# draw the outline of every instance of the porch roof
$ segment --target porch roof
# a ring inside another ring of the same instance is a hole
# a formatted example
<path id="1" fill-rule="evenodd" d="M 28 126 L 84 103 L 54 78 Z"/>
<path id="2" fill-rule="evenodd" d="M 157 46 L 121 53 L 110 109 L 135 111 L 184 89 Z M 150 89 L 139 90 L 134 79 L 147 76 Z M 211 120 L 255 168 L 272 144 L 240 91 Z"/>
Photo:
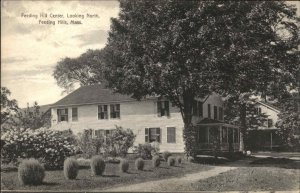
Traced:
<path id="1" fill-rule="evenodd" d="M 198 126 L 221 126 L 233 128 L 239 128 L 239 126 L 237 125 L 235 125 L 221 121 L 213 119 L 207 118 L 205 118 L 203 119 L 196 124 Z"/>

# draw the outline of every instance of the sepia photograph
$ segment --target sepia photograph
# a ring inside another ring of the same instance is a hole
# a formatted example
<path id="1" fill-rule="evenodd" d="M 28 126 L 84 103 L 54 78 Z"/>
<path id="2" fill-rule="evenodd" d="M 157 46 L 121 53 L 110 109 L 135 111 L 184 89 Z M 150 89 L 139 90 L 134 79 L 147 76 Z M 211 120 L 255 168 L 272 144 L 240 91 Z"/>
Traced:
<path id="1" fill-rule="evenodd" d="M 300 1 L 255 1 L 171 0 L 1 0 L 1 192 L 231 192 L 300 193 Z"/>

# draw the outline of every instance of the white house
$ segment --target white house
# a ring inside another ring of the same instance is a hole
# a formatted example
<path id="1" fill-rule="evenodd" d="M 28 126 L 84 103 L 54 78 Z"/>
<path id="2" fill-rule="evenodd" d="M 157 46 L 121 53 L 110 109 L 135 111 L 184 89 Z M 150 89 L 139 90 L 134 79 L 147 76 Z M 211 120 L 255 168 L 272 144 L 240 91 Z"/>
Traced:
<path id="1" fill-rule="evenodd" d="M 262 126 L 261 126 L 256 129 L 251 129 L 250 127 L 249 133 L 249 137 L 253 146 L 252 148 L 255 150 L 263 150 L 268 149 L 272 150 L 272 149 L 280 147 L 281 143 L 281 140 L 277 133 L 275 132 L 279 129 L 275 126 L 278 119 L 278 115 L 280 112 L 279 108 L 276 107 L 270 103 L 262 101 L 256 103 L 255 107 L 258 114 L 262 113 L 266 115 L 267 115 L 267 119 Z"/>
<path id="2" fill-rule="evenodd" d="M 57 102 L 51 105 L 51 128 L 61 130 L 70 129 L 75 133 L 79 133 L 84 131 L 84 129 L 92 129 L 92 136 L 103 135 L 107 135 L 114 129 L 116 125 L 125 128 L 129 128 L 135 133 L 136 137 L 135 145 L 150 142 L 157 141 L 161 151 L 184 152 L 183 131 L 184 124 L 179 109 L 173 105 L 167 100 L 156 97 L 148 97 L 139 101 L 134 99 L 129 96 L 116 93 L 104 88 L 100 85 L 90 85 L 81 87 Z M 213 135 L 215 135 L 222 145 L 222 150 L 237 150 L 239 141 L 238 127 L 224 123 L 223 118 L 224 110 L 222 98 L 215 94 L 213 94 L 202 99 L 195 100 L 193 110 L 193 121 L 198 127 L 198 134 L 199 150 L 206 150 L 211 148 Z"/>

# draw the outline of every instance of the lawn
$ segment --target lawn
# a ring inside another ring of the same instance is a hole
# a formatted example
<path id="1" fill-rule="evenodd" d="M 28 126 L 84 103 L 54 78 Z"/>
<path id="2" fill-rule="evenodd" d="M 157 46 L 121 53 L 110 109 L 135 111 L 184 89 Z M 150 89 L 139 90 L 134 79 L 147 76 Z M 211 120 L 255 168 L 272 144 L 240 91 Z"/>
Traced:
<path id="1" fill-rule="evenodd" d="M 196 182 L 182 188 L 187 191 L 254 191 L 281 191 L 294 190 L 299 191 L 300 185 L 300 169 L 299 171 L 300 162 L 284 158 L 265 158 L 261 159 L 255 159 L 249 164 L 238 167 L 237 168 L 210 178 Z"/>
<path id="2" fill-rule="evenodd" d="M 92 176 L 89 167 L 83 167 L 79 172 L 78 176 L 76 180 L 67 180 L 65 179 L 61 170 L 53 171 L 47 171 L 46 176 L 44 180 L 44 184 L 37 186 L 23 186 L 19 183 L 17 175 L 17 171 L 1 171 L 1 189 L 4 190 L 61 190 L 59 191 L 68 190 L 81 190 L 79 191 L 98 189 L 104 189 L 112 187 L 125 185 L 148 181 L 163 179 L 173 177 L 179 177 L 184 175 L 188 173 L 191 173 L 208 170 L 212 168 L 211 166 L 184 162 L 180 165 L 176 165 L 173 167 L 168 166 L 166 162 L 161 162 L 161 165 L 157 168 L 153 168 L 151 160 L 145 161 L 145 166 L 144 171 L 139 171 L 135 169 L 133 160 L 130 160 L 130 168 L 128 173 L 121 173 L 119 170 L 119 164 L 107 163 L 106 166 L 105 172 L 103 176 Z"/>
<path id="3" fill-rule="evenodd" d="M 299 178 L 299 170 L 291 169 L 274 168 L 266 167 L 243 167 L 220 174 L 220 175 L 203 180 L 183 188 L 188 191 L 251 191 L 274 191 L 299 190 L 300 181 Z"/>

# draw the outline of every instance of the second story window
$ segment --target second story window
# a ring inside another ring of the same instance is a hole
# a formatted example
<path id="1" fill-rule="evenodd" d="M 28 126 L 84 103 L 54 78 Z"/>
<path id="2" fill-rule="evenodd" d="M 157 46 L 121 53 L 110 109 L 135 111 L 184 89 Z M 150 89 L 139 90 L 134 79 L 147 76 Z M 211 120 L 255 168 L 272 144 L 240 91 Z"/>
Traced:
<path id="1" fill-rule="evenodd" d="M 218 116 L 218 110 L 217 106 L 214 106 L 214 119 L 217 120 Z"/>
<path id="2" fill-rule="evenodd" d="M 110 118 L 118 118 L 119 120 L 120 116 L 120 104 L 113 104 L 111 105 L 110 106 Z"/>
<path id="3" fill-rule="evenodd" d="M 159 117 L 164 116 L 170 116 L 169 105 L 169 101 L 158 101 L 157 104 L 157 112 Z"/>
<path id="4" fill-rule="evenodd" d="M 98 105 L 98 119 L 108 119 L 108 106 L 106 105 Z"/>
<path id="5" fill-rule="evenodd" d="M 64 109 L 57 109 L 58 122 L 67 121 L 68 121 L 68 109 L 66 108 Z"/>
<path id="6" fill-rule="evenodd" d="M 78 108 L 72 108 L 72 121 L 78 121 Z"/>
<path id="7" fill-rule="evenodd" d="M 268 125 L 269 129 L 271 127 L 273 127 L 273 120 L 272 119 L 268 119 Z"/>
<path id="8" fill-rule="evenodd" d="M 211 118 L 211 106 L 212 105 L 208 104 L 208 112 L 207 110 L 208 114 L 208 118 Z"/>

